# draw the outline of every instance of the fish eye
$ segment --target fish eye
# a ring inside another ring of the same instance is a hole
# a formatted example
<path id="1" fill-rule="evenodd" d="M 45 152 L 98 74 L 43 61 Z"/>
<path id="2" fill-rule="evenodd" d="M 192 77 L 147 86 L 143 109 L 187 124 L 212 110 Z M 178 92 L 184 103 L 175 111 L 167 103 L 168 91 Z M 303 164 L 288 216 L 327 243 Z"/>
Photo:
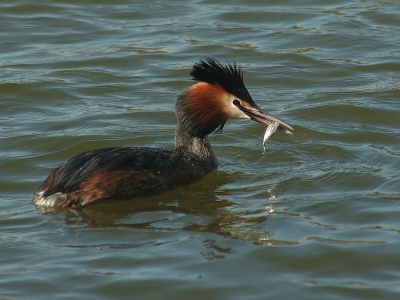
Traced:
<path id="1" fill-rule="evenodd" d="M 234 99 L 232 103 L 234 104 L 232 105 L 238 106 L 242 105 L 241 104 L 239 100 L 235 99 L 235 101 Z"/>

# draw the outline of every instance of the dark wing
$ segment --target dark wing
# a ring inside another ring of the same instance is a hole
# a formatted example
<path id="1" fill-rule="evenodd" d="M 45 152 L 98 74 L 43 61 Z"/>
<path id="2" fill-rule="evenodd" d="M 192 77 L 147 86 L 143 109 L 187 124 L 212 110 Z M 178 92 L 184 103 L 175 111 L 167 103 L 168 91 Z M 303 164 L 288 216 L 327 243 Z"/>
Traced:
<path id="1" fill-rule="evenodd" d="M 173 151 L 143 147 L 117 147 L 98 149 L 81 153 L 68 161 L 50 175 L 36 193 L 44 192 L 42 196 L 47 197 L 57 193 L 66 194 L 78 193 L 75 198 L 86 203 L 98 201 L 102 197 L 109 199 L 128 198 L 152 195 L 183 185 L 192 183 L 213 169 L 199 157 L 193 154 L 175 150 Z"/>
<path id="2" fill-rule="evenodd" d="M 81 153 L 69 160 L 59 168 L 54 171 L 56 173 L 45 194 L 50 195 L 59 192 L 63 193 L 72 191 L 79 187 L 80 183 L 90 177 L 93 172 L 102 168 L 106 165 L 106 161 L 110 160 L 113 157 L 118 157 L 118 153 L 122 151 L 124 154 L 123 148 L 105 148 L 93 150 Z"/>

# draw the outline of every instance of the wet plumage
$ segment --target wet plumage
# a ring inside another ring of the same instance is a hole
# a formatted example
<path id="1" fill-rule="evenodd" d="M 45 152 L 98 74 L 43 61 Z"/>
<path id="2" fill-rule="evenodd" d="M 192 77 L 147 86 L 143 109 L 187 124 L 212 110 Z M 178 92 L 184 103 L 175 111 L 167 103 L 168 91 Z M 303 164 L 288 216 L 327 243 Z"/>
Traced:
<path id="1" fill-rule="evenodd" d="M 226 120 L 232 118 L 249 118 L 267 126 L 272 122 L 278 122 L 281 130 L 288 131 L 293 129 L 286 123 L 260 110 L 252 99 L 243 82 L 242 72 L 237 68 L 235 63 L 227 62 L 225 66 L 210 57 L 194 65 L 190 74 L 198 82 L 186 89 L 178 96 L 175 104 L 177 119 L 177 127 L 175 133 L 175 149 L 171 150 L 142 147 L 116 147 L 93 150 L 82 153 L 69 160 L 59 168 L 55 169 L 35 192 L 34 203 L 39 206 L 50 206 L 77 207 L 95 203 L 110 202 L 155 195 L 196 181 L 217 167 L 217 160 L 206 135 L 216 131 L 221 132 Z"/>

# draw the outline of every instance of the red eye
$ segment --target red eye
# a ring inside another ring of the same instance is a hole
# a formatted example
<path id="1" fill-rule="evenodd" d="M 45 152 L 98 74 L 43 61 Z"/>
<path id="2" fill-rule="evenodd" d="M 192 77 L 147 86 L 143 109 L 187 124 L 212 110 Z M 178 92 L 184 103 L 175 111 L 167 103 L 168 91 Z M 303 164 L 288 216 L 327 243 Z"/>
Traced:
<path id="1" fill-rule="evenodd" d="M 240 101 L 236 99 L 235 100 L 234 99 L 232 103 L 236 106 L 240 106 Z"/>

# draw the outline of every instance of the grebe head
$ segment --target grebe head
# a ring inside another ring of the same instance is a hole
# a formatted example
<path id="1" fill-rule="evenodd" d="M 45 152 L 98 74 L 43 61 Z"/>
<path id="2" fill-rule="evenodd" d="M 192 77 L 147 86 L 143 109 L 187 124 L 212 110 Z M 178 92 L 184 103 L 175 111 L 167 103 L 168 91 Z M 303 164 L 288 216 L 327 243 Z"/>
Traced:
<path id="1" fill-rule="evenodd" d="M 193 136 L 202 138 L 216 130 L 217 134 L 221 132 L 227 119 L 236 118 L 248 118 L 267 126 L 273 122 L 279 122 L 279 128 L 289 134 L 293 128 L 281 120 L 261 110 L 255 103 L 246 88 L 243 81 L 243 74 L 240 68 L 237 68 L 236 63 L 227 61 L 225 66 L 210 57 L 195 64 L 190 74 L 197 83 L 185 90 L 179 95 L 175 105 L 178 123 L 182 128 Z"/>

